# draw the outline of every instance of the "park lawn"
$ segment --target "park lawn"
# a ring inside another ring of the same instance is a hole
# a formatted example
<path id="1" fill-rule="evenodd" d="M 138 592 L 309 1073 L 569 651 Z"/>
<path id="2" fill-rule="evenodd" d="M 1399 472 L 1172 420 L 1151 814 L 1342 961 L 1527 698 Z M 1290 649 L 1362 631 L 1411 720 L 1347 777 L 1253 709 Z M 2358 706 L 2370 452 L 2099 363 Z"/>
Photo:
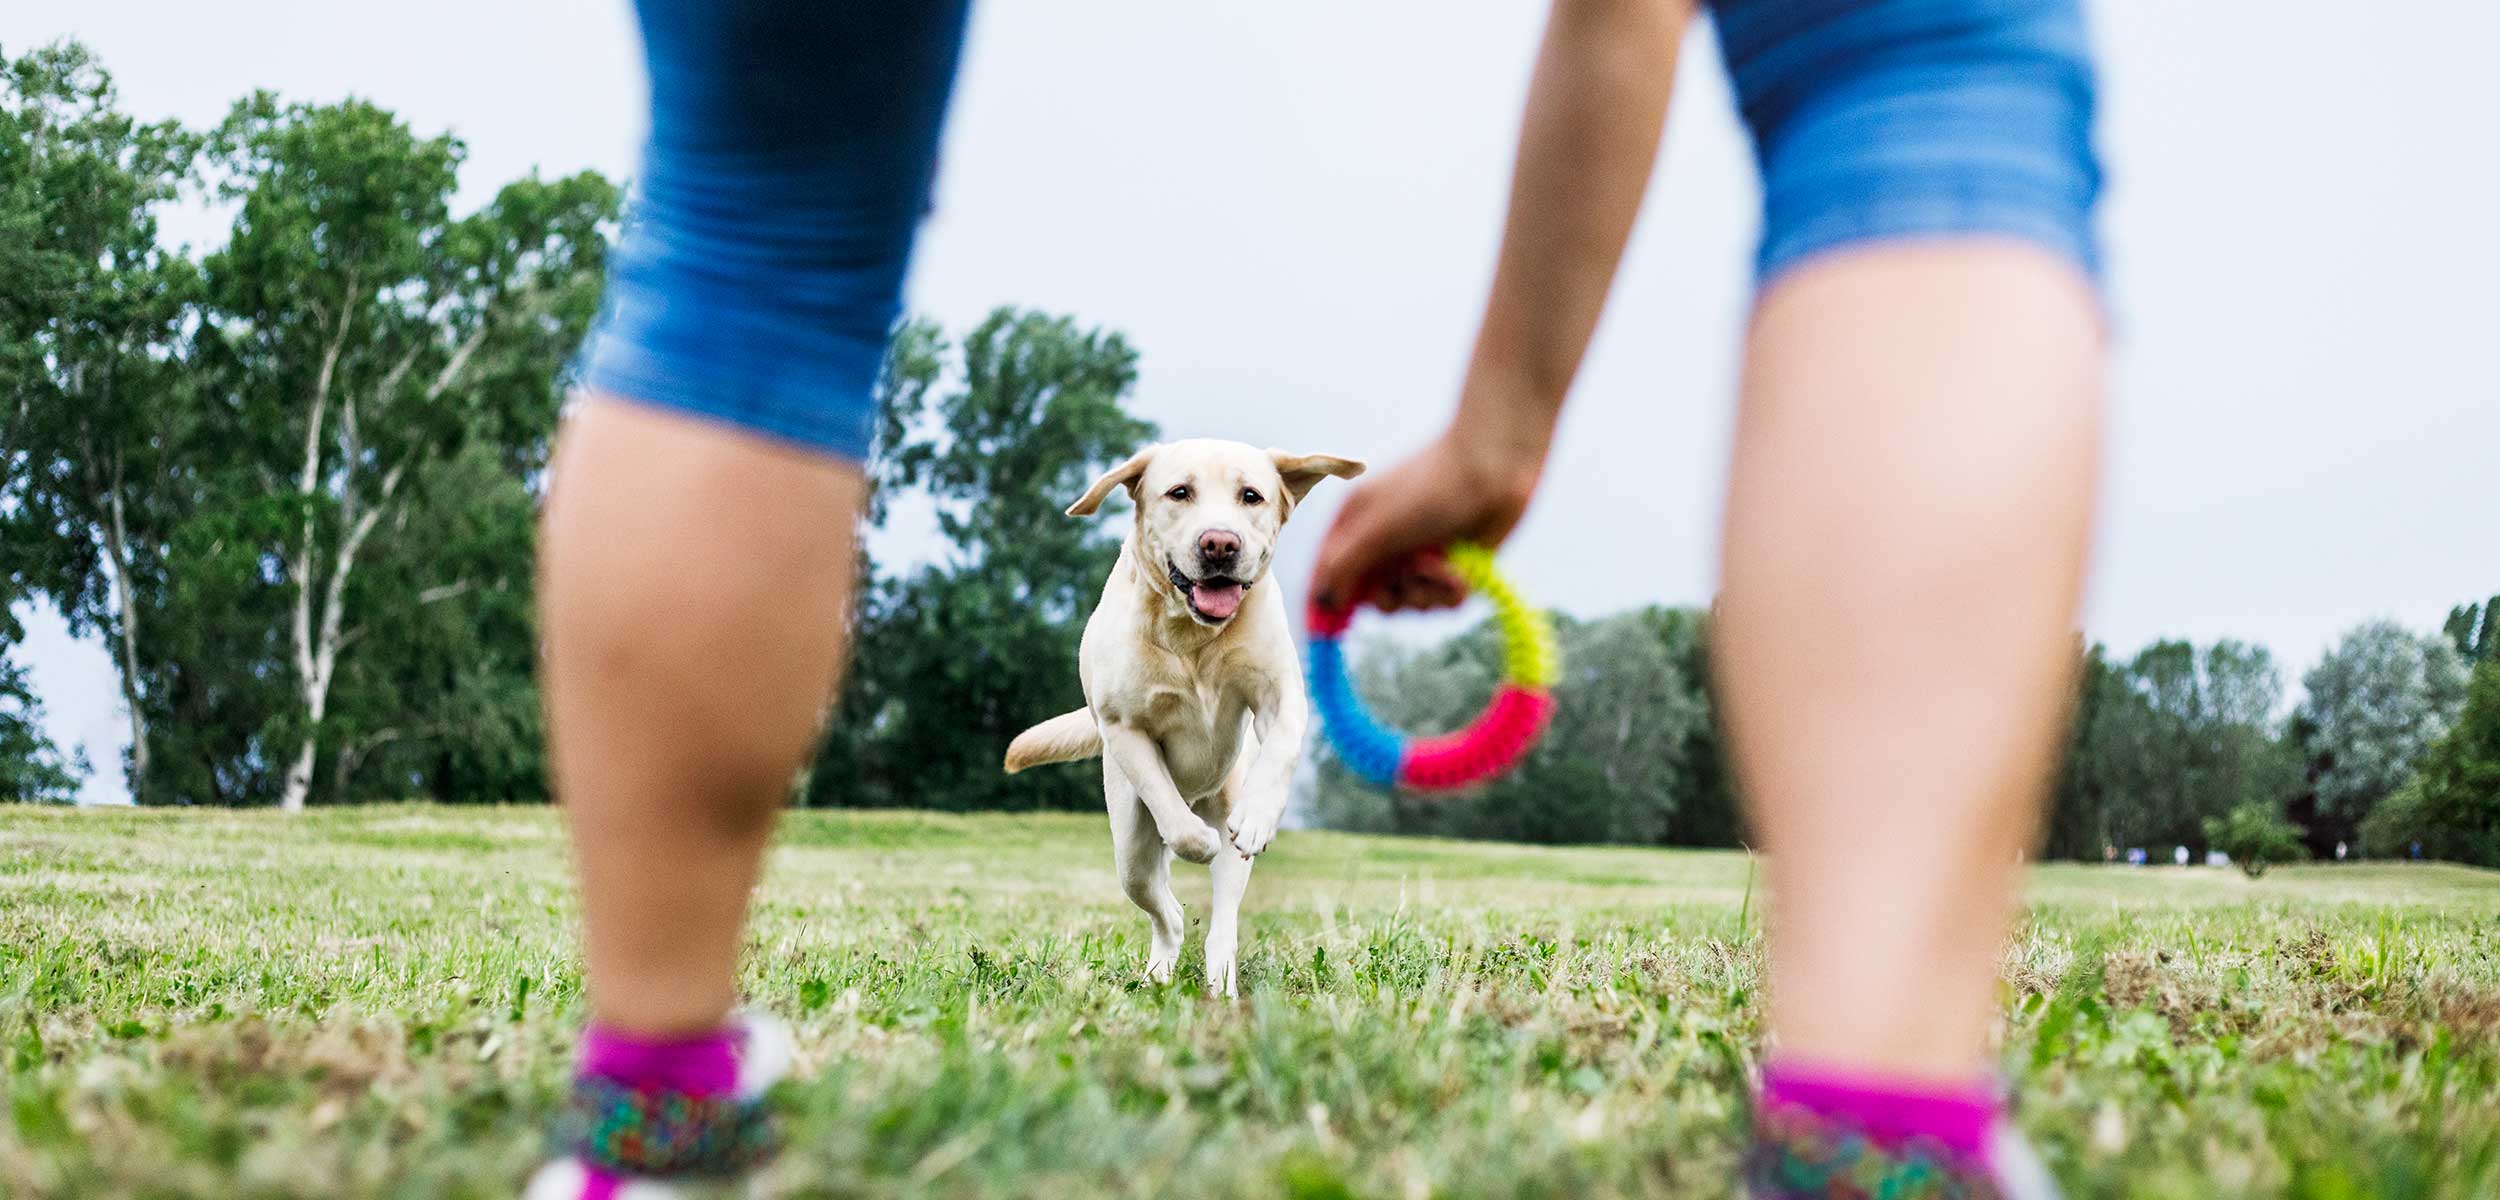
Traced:
<path id="1" fill-rule="evenodd" d="M 1196 944 L 1205 873 L 1180 871 L 1194 938 L 1175 986 L 1140 985 L 1145 924 L 1116 890 L 1100 817 L 810 813 L 791 817 L 761 896 L 746 986 L 796 1027 L 804 1071 L 780 1096 L 793 1142 L 772 1178 L 780 1195 L 859 1197 L 1595 1197 L 1728 1194 L 1762 1010 L 1758 891 L 1744 854 L 1518 847 L 1288 831 L 1262 862 L 1245 921 L 1241 1003 L 1202 998 Z M 392 807 L 310 812 L 79 812 L 0 808 L 0 1197 L 510 1197 L 561 1094 L 581 1001 L 563 842 L 546 809 Z M 2500 1197 L 2500 874 L 2429 865 L 2282 869 L 2255 883 L 2223 870 L 2041 868 L 2005 970 L 2004 1061 L 2027 1082 L 2021 1116 L 2074 1196 Z"/>

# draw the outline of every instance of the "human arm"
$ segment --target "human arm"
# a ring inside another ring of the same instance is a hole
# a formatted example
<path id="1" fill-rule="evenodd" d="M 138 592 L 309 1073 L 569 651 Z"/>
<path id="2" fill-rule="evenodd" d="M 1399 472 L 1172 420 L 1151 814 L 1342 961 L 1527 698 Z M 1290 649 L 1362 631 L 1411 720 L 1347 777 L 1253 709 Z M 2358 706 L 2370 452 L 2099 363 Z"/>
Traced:
<path id="1" fill-rule="evenodd" d="M 1496 273 L 1457 407 L 1448 428 L 1421 452 L 1353 490 L 1321 548 L 1314 576 L 1314 593 L 1331 602 L 1351 602 L 1363 579 L 1386 570 L 1377 597 L 1384 607 L 1454 603 L 1462 588 L 1446 570 L 1412 562 L 1413 555 L 1460 539 L 1498 545 L 1517 523 L 1539 480 L 1563 401 L 1595 328 L 1651 173 L 1693 0 L 1558 0 L 1551 13 L 1530 89 Z"/>

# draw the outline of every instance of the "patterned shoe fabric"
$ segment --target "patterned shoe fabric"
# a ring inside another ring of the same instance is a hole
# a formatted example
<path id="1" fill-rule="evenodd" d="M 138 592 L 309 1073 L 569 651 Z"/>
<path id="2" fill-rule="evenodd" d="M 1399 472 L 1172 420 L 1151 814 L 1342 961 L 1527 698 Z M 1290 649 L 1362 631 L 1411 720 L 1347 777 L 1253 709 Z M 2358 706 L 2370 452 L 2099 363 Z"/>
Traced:
<path id="1" fill-rule="evenodd" d="M 1931 1142 L 1914 1141 L 1892 1146 L 1878 1145 L 1856 1127 L 1826 1120 L 1804 1109 L 1757 1110 L 1753 1145 L 1745 1164 L 1746 1195 L 1752 1200 L 2058 1200 L 2058 1192 L 2034 1151 L 2010 1125 L 1999 1125 L 1987 1164 L 1961 1158 Z"/>
<path id="2" fill-rule="evenodd" d="M 535 1174 L 522 1200 L 722 1200 L 749 1195 L 745 1177 L 778 1150 L 777 1130 L 762 1102 L 765 1092 L 788 1071 L 793 1056 L 789 1034 L 778 1022 L 759 1014 L 740 1014 L 737 1088 L 727 1096 L 695 1096 L 673 1091 L 636 1089 L 597 1077 L 577 1080 L 571 1107 L 557 1123 L 554 1139 L 560 1156 Z"/>

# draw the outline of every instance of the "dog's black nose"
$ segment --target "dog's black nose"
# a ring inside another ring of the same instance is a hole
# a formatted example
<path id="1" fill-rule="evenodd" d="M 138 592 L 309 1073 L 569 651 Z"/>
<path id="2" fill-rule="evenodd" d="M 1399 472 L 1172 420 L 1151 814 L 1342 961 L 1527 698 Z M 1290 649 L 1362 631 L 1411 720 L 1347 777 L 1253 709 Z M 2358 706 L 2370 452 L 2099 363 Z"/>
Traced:
<path id="1" fill-rule="evenodd" d="M 1220 530 L 1210 530 L 1201 534 L 1198 540 L 1198 551 L 1202 561 L 1211 566 L 1228 566 L 1237 560 L 1242 549 L 1240 538 L 1231 532 Z"/>

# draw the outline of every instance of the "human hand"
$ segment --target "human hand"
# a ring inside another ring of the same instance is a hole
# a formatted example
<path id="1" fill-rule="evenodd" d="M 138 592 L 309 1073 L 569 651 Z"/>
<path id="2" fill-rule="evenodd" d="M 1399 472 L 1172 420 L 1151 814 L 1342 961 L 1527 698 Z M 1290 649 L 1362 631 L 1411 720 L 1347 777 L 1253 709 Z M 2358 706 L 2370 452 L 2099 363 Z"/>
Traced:
<path id="1" fill-rule="evenodd" d="M 1451 607 L 1462 601 L 1468 589 L 1437 553 L 1452 542 L 1469 541 L 1492 549 L 1506 539 L 1523 514 L 1543 469 L 1542 438 L 1532 445 L 1486 436 L 1458 423 L 1416 455 L 1354 487 L 1320 546 L 1312 593 L 1333 608 L 1356 602 L 1370 583 L 1370 603 L 1384 611 Z"/>

